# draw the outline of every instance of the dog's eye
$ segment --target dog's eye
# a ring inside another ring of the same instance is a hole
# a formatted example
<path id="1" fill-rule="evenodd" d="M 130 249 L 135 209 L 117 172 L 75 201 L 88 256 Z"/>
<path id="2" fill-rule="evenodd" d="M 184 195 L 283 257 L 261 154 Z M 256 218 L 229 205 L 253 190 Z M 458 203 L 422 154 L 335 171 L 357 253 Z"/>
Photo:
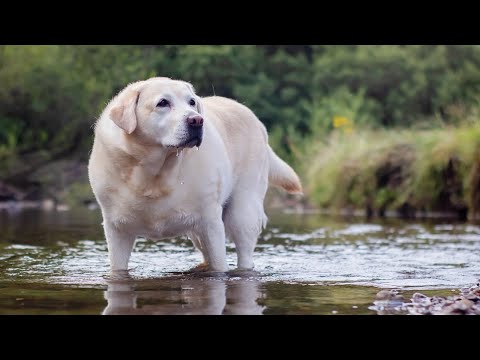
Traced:
<path id="1" fill-rule="evenodd" d="M 158 102 L 157 107 L 165 107 L 169 106 L 169 102 L 166 99 L 162 99 Z"/>
<path id="2" fill-rule="evenodd" d="M 189 103 L 191 106 L 195 106 L 196 103 L 194 99 L 192 98 L 189 102 Z"/>

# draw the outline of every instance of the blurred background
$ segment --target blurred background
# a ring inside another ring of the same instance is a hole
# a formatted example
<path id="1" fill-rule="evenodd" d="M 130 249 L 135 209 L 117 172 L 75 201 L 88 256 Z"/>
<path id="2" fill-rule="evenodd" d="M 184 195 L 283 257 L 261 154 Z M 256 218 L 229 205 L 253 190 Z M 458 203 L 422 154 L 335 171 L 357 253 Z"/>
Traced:
<path id="1" fill-rule="evenodd" d="M 460 218 L 476 218 L 480 207 L 480 46 L 404 45 L 281 45 L 242 46 L 238 45 L 65 46 L 0 46 L 0 200 L 3 204 L 22 203 L 32 206 L 95 206 L 87 177 L 86 167 L 93 138 L 92 126 L 109 100 L 128 83 L 154 76 L 166 76 L 191 82 L 200 96 L 218 95 L 233 98 L 251 108 L 268 129 L 272 147 L 297 170 L 305 186 L 306 197 L 301 200 L 275 195 L 269 197 L 270 206 L 294 206 L 300 209 L 312 208 L 336 211 L 361 211 L 370 215 L 393 214 L 406 217 L 429 213 L 447 213 Z"/>

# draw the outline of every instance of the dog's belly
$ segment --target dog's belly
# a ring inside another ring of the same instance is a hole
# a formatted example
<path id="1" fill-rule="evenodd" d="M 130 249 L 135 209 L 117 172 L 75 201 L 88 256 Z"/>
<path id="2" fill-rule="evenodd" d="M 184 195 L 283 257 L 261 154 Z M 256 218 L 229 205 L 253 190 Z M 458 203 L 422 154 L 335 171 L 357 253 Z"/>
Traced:
<path id="1" fill-rule="evenodd" d="M 158 215 L 156 216 L 151 214 L 147 215 L 146 214 L 140 217 L 136 217 L 139 221 L 133 221 L 130 228 L 134 229 L 135 235 L 152 239 L 161 239 L 184 235 L 191 230 L 195 221 L 195 216 L 180 212 L 173 211 L 168 215 Z"/>
<path id="2" fill-rule="evenodd" d="M 174 237 L 184 235 L 190 230 L 190 227 L 186 226 L 183 224 L 174 224 L 172 227 L 172 224 L 167 224 L 159 222 L 156 226 L 147 228 L 139 228 L 136 235 L 139 236 L 154 240 L 156 240 Z"/>

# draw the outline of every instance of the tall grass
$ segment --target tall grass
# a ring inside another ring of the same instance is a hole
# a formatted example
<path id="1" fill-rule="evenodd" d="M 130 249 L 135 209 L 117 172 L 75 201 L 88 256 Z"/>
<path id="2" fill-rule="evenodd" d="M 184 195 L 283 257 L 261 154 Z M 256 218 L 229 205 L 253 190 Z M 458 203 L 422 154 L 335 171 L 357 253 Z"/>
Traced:
<path id="1" fill-rule="evenodd" d="M 406 216 L 412 215 L 417 211 L 432 211 L 453 212 L 462 217 L 478 215 L 480 207 L 480 123 L 477 116 L 456 126 L 443 126 L 437 129 L 363 130 L 344 131 L 340 129 L 335 129 L 325 141 L 311 141 L 302 160 L 302 172 L 306 188 L 314 204 L 324 208 L 362 208 L 371 213 L 383 214 L 388 210 L 395 210 Z"/>

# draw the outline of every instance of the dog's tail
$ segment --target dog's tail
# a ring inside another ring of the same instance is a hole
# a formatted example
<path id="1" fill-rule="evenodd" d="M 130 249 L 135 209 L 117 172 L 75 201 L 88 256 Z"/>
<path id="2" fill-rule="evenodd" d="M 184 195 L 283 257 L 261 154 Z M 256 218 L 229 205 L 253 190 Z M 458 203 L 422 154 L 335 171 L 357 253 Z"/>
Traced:
<path id="1" fill-rule="evenodd" d="M 275 154 L 270 145 L 267 145 L 268 149 L 269 165 L 269 180 L 270 184 L 280 187 L 292 194 L 303 194 L 302 186 L 298 176 L 292 168 Z"/>

